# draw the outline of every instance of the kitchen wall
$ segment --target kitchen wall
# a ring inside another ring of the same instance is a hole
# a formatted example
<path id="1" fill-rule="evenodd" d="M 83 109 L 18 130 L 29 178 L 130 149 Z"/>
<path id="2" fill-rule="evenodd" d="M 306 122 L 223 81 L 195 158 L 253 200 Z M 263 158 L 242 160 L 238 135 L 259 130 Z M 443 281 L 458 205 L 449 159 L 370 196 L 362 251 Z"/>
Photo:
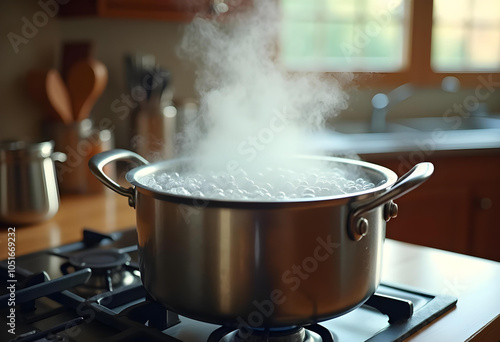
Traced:
<path id="1" fill-rule="evenodd" d="M 80 40 L 89 40 L 95 43 L 95 57 L 105 63 L 109 71 L 109 83 L 103 95 L 97 102 L 92 114 L 96 121 L 107 116 L 114 121 L 117 129 L 115 133 L 117 146 L 126 147 L 128 143 L 127 138 L 130 125 L 127 118 L 121 119 L 123 112 L 117 110 L 117 100 L 129 93 L 125 83 L 123 57 L 125 53 L 134 52 L 150 53 L 156 55 L 159 64 L 170 70 L 176 98 L 195 97 L 194 84 L 195 72 L 191 66 L 180 60 L 176 55 L 176 46 L 182 35 L 184 23 L 120 19 L 84 18 L 63 19 L 56 17 L 49 18 L 27 42 L 19 45 L 17 54 L 9 39 L 9 32 L 22 35 L 23 20 L 33 21 L 33 16 L 42 9 L 37 1 L 28 1 L 2 0 L 0 4 L 0 32 L 3 37 L 0 41 L 0 98 L 2 106 L 0 113 L 0 139 L 32 139 L 38 137 L 43 114 L 36 104 L 31 101 L 25 89 L 24 79 L 28 69 L 55 67 L 60 68 L 61 50 L 63 41 Z M 421 89 L 411 98 L 398 105 L 389 113 L 388 117 L 440 116 L 455 103 L 461 103 L 466 96 L 474 93 L 474 87 L 455 94 L 446 93 L 438 89 Z M 368 119 L 371 110 L 370 99 L 376 93 L 390 90 L 383 87 L 363 87 L 363 80 L 357 80 L 349 91 L 351 95 L 350 108 L 341 114 L 341 118 Z M 491 111 L 500 112 L 500 97 L 496 93 L 490 97 L 488 104 Z"/>
<path id="2" fill-rule="evenodd" d="M 20 139 L 28 138 L 37 134 L 38 124 L 41 117 L 38 109 L 29 100 L 23 82 L 27 70 L 33 67 L 47 68 L 53 65 L 59 40 L 59 24 L 54 20 L 49 20 L 47 24 L 25 44 L 19 45 L 19 52 L 16 54 L 7 36 L 10 31 L 21 36 L 22 18 L 26 16 L 31 18 L 36 11 L 40 10 L 34 1 L 1 1 L 0 6 L 0 30 L 1 34 L 0 45 L 0 100 L 1 105 L 0 112 L 0 139 Z"/>
<path id="3" fill-rule="evenodd" d="M 140 52 L 156 55 L 158 63 L 171 71 L 175 97 L 183 99 L 195 96 L 193 84 L 195 72 L 190 66 L 177 58 L 175 49 L 182 35 L 183 23 L 136 20 L 91 18 L 50 18 L 26 44 L 19 44 L 17 54 L 7 36 L 10 31 L 21 36 L 24 23 L 22 18 L 27 17 L 31 23 L 34 14 L 42 10 L 36 1 L 13 1 L 9 0 L 0 2 L 0 13 L 1 33 L 3 37 L 0 41 L 0 92 L 2 107 L 0 117 L 0 139 L 31 139 L 39 135 L 43 113 L 28 95 L 24 82 L 27 71 L 33 68 L 44 68 L 55 67 L 59 69 L 62 52 L 62 42 L 69 41 L 88 40 L 94 43 L 95 57 L 107 66 L 109 74 L 108 85 L 103 95 L 97 102 L 92 113 L 95 121 L 107 116 L 112 119 L 116 127 L 117 146 L 127 146 L 128 118 L 122 120 L 125 103 L 122 99 L 122 95 L 128 95 L 129 91 L 126 85 L 123 57 L 126 53 Z"/>

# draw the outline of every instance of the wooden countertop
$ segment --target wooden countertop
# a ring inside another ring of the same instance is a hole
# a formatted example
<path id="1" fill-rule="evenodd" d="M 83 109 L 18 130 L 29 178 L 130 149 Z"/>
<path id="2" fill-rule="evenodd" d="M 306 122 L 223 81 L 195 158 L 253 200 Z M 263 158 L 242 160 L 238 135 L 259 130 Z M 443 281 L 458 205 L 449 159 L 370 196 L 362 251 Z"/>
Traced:
<path id="1" fill-rule="evenodd" d="M 441 317 L 434 323 L 408 338 L 406 342 L 453 341 L 483 341 L 500 342 L 500 263 L 496 262 L 390 240 L 385 241 L 382 282 L 402 284 L 432 293 L 449 294 L 458 297 L 458 303 L 456 307 Z M 82 228 L 87 227 L 102 232 L 109 232 L 126 229 L 135 225 L 135 210 L 128 206 L 126 198 L 107 190 L 104 194 L 84 196 L 67 196 L 62 198 L 60 210 L 54 218 L 39 224 L 21 227 L 16 227 L 16 255 L 26 254 L 50 247 L 54 247 L 81 239 Z M 0 232 L 0 260 L 7 259 L 7 234 L 7 227 L 1 227 Z"/>
<path id="2" fill-rule="evenodd" d="M 135 210 L 128 206 L 127 199 L 106 188 L 102 194 L 90 195 L 67 195 L 62 197 L 59 210 L 55 216 L 49 220 L 33 225 L 16 227 L 16 255 L 21 255 L 56 246 L 76 241 L 81 239 L 83 228 L 90 228 L 102 232 L 109 232 L 126 229 L 135 226 Z M 2 224 L 0 235 L 0 260 L 7 259 L 7 251 L 2 247 L 6 245 L 7 228 Z"/>

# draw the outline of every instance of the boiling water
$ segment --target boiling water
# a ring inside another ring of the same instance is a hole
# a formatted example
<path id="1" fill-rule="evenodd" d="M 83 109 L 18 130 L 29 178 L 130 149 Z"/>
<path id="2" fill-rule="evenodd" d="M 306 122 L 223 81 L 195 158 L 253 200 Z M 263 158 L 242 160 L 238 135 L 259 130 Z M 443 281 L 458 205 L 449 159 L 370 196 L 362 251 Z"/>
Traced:
<path id="1" fill-rule="evenodd" d="M 322 197 L 346 194 L 366 190 L 373 188 L 374 184 L 362 178 L 350 178 L 346 171 L 334 168 L 327 171 L 321 170 L 310 170 L 306 172 L 298 172 L 290 170 L 268 168 L 252 175 L 242 170 L 235 175 L 224 173 L 200 173 L 188 172 L 180 174 L 176 172 L 166 172 L 148 175 L 139 179 L 139 183 L 154 190 L 171 194 L 200 198 L 232 200 L 280 201 L 289 199 Z"/>

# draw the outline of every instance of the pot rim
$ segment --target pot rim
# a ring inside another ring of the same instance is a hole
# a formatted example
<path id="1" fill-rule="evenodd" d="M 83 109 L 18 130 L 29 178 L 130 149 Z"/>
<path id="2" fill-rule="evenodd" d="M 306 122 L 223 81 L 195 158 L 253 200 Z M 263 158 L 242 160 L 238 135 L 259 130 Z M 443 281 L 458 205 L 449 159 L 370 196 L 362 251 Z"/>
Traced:
<path id="1" fill-rule="evenodd" d="M 38 142 L 32 142 L 20 140 L 14 140 L 10 141 L 0 141 L 0 162 L 21 161 L 25 161 L 36 160 L 50 157 L 53 152 L 55 144 L 53 140 L 44 141 Z"/>
<path id="2" fill-rule="evenodd" d="M 334 157 L 310 155 L 298 155 L 293 158 L 298 158 L 331 162 L 335 162 L 360 167 L 369 172 L 376 173 L 384 178 L 385 182 L 370 189 L 346 194 L 308 198 L 287 199 L 282 201 L 267 201 L 248 199 L 241 199 L 229 200 L 188 196 L 172 194 L 152 189 L 140 183 L 138 179 L 144 175 L 154 173 L 165 168 L 165 165 L 170 165 L 185 162 L 193 158 L 179 158 L 143 165 L 130 170 L 125 176 L 126 180 L 134 186 L 135 190 L 156 199 L 184 204 L 197 207 L 259 208 L 260 209 L 296 206 L 311 205 L 317 206 L 328 205 L 332 206 L 332 201 L 345 202 L 375 196 L 383 192 L 394 184 L 398 178 L 395 172 L 383 166 L 363 161 L 338 157 Z"/>

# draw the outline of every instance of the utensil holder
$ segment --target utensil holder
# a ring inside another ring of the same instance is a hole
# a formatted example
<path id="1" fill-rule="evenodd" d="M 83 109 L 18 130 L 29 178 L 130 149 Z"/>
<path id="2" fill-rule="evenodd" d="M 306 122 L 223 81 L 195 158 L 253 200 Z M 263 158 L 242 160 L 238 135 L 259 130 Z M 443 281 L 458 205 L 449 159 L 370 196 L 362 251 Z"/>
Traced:
<path id="1" fill-rule="evenodd" d="M 64 152 L 67 156 L 66 162 L 62 163 L 57 166 L 57 176 L 61 194 L 77 194 L 96 193 L 104 191 L 105 187 L 92 176 L 88 167 L 88 162 L 91 157 L 96 154 L 114 148 L 112 132 L 106 129 L 99 129 L 94 127 L 90 118 L 67 125 L 59 122 L 51 122 L 44 125 L 44 135 L 55 142 L 55 148 L 59 151 Z M 108 171 L 114 174 L 115 172 L 114 166 L 111 165 Z"/>
<path id="2" fill-rule="evenodd" d="M 175 146 L 176 124 L 177 110 L 171 102 L 163 103 L 156 103 L 150 102 L 141 103 L 135 117 L 135 123 L 136 135 L 132 137 L 132 148 L 140 155 L 150 161 L 154 161 L 170 159 L 175 156 Z"/>

